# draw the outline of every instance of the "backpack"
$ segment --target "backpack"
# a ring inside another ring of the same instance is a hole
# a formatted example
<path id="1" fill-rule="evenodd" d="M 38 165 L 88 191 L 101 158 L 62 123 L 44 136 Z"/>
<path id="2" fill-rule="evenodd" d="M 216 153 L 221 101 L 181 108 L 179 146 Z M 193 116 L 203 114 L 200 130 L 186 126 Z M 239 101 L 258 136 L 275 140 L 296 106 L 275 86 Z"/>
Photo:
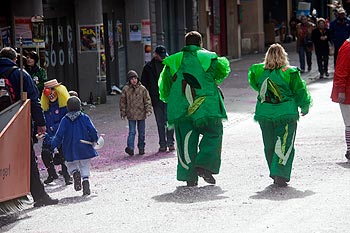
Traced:
<path id="1" fill-rule="evenodd" d="M 16 97 L 15 92 L 13 88 L 11 83 L 10 83 L 8 78 L 14 70 L 18 68 L 17 66 L 13 66 L 1 74 L 0 75 L 0 112 L 6 108 L 11 105 L 16 101 Z"/>

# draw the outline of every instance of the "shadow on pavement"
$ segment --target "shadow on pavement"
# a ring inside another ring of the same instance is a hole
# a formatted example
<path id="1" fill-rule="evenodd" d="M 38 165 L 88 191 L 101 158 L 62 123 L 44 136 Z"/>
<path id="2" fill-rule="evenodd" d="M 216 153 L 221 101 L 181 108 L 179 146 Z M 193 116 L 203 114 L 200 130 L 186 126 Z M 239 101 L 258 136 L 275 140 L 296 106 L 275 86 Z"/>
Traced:
<path id="1" fill-rule="evenodd" d="M 167 159 L 172 157 L 176 157 L 176 151 L 174 152 L 163 152 L 147 153 L 144 155 L 140 155 L 136 154 L 132 156 L 126 156 L 115 158 L 108 163 L 110 164 L 98 165 L 94 164 L 93 168 L 99 171 L 104 171 L 112 169 L 121 168 L 126 168 L 132 166 L 134 166 L 141 163 L 152 161 Z"/>
<path id="2" fill-rule="evenodd" d="M 350 166 L 350 162 L 340 162 L 336 163 L 336 164 L 345 168 L 348 168 L 349 170 Z"/>
<path id="3" fill-rule="evenodd" d="M 9 214 L 11 215 L 0 216 L 0 232 L 6 232 L 12 230 L 10 229 L 16 225 L 12 223 L 20 222 L 18 221 L 22 220 L 27 219 L 31 217 L 32 216 L 27 215 L 26 212 L 30 211 L 34 208 L 32 208 L 25 211 L 21 211 L 17 213 Z M 12 224 L 11 228 L 4 229 L 2 228 L 6 226 Z"/>
<path id="4" fill-rule="evenodd" d="M 153 197 L 151 198 L 159 202 L 167 202 L 182 203 L 184 204 L 189 203 L 202 202 L 218 200 L 229 198 L 226 196 L 218 196 L 225 192 L 218 186 L 210 185 L 206 185 L 208 186 L 197 187 L 193 187 L 181 186 L 177 187 L 175 191 L 171 193 L 167 193 Z"/>
<path id="5" fill-rule="evenodd" d="M 285 187 L 278 187 L 272 184 L 272 185 L 267 186 L 263 191 L 259 191 L 256 195 L 250 196 L 250 198 L 255 199 L 265 199 L 277 201 L 282 201 L 291 199 L 304 198 L 312 195 L 316 193 L 314 192 L 309 190 L 301 191 L 289 186 Z"/>
<path id="6" fill-rule="evenodd" d="M 86 196 L 78 195 L 80 196 L 75 196 L 67 197 L 60 199 L 59 200 L 58 206 L 59 205 L 65 206 L 68 205 L 78 203 L 89 201 L 90 199 L 96 197 L 96 195 L 92 195 Z M 82 192 L 79 192 L 79 194 L 82 194 Z"/>
<path id="7" fill-rule="evenodd" d="M 31 216 L 27 214 L 38 208 L 46 208 L 44 207 L 33 207 L 32 203 L 28 203 L 23 206 L 23 210 L 11 214 L 5 215 L 0 215 L 0 232 L 6 232 L 12 230 L 10 229 L 16 225 L 14 224 L 13 224 L 25 219 L 31 218 Z M 96 195 L 91 195 L 89 196 L 78 196 L 68 197 L 60 199 L 58 205 L 64 206 L 77 203 L 88 201 L 92 198 L 96 197 Z M 11 228 L 7 228 L 5 227 L 11 224 Z"/>

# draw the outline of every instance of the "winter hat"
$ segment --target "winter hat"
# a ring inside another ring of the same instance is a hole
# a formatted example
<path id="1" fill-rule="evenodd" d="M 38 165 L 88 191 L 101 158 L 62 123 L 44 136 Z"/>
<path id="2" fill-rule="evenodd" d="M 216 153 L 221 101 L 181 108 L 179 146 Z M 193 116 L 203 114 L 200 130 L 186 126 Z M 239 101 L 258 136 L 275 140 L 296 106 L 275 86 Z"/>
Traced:
<path id="1" fill-rule="evenodd" d="M 165 57 L 169 56 L 166 49 L 163 45 L 160 45 L 156 47 L 155 52 L 156 53 L 162 58 L 164 59 Z"/>
<path id="2" fill-rule="evenodd" d="M 80 111 L 81 109 L 81 102 L 79 98 L 75 96 L 71 96 L 71 98 L 70 96 L 67 102 L 67 108 L 69 112 Z"/>
<path id="3" fill-rule="evenodd" d="M 131 78 L 135 77 L 138 78 L 138 76 L 137 72 L 133 70 L 129 70 L 127 74 L 127 78 L 128 82 Z"/>

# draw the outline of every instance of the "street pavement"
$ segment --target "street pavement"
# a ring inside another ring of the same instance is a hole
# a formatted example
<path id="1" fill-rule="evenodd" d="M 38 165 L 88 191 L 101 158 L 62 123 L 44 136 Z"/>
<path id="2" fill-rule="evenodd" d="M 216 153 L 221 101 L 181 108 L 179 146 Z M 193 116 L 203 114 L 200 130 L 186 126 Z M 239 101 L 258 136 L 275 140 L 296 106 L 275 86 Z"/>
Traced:
<path id="1" fill-rule="evenodd" d="M 284 188 L 277 188 L 272 185 L 264 155 L 260 129 L 257 123 L 253 121 L 256 93 L 249 88 L 247 81 L 247 71 L 250 65 L 262 61 L 265 54 L 251 54 L 231 62 L 232 72 L 222 85 L 229 119 L 224 122 L 224 135 L 221 173 L 215 176 L 217 185 L 209 185 L 200 178 L 198 187 L 186 187 L 184 182 L 176 181 L 176 152 L 158 153 L 158 138 L 154 115 L 147 119 L 146 134 L 146 155 L 129 157 L 124 152 L 128 130 L 126 121 L 120 120 L 118 104 L 120 96 L 107 96 L 107 104 L 92 106 L 85 106 L 85 112 L 90 115 L 99 133 L 104 134 L 105 146 L 99 151 L 100 156 L 92 161 L 91 189 L 92 193 L 89 197 L 82 197 L 80 192 L 75 192 L 72 186 L 65 186 L 63 178 L 45 187 L 51 196 L 60 199 L 59 205 L 40 208 L 28 207 L 20 213 L 0 218 L 0 232 L 31 232 L 35 233 L 54 232 L 141 232 L 306 232 L 349 232 L 349 182 L 350 166 L 345 159 L 344 128 L 338 104 L 331 102 L 329 97 L 332 86 L 333 60 L 330 59 L 330 78 L 319 80 L 315 56 L 313 53 L 313 70 L 302 75 L 314 100 L 309 114 L 299 120 L 295 146 L 296 152 L 290 185 Z M 298 57 L 295 51 L 295 43 L 284 45 L 289 55 L 291 65 L 299 66 Z M 43 169 L 41 174 L 45 179 L 46 173 Z"/>

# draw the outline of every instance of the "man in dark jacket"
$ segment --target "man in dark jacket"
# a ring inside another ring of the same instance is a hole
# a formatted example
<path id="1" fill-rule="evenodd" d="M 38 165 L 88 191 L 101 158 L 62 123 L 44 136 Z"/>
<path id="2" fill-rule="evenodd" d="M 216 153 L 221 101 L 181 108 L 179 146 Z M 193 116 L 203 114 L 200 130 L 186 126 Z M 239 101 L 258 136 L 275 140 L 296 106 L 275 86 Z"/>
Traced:
<path id="1" fill-rule="evenodd" d="M 31 143 L 31 153 L 30 176 L 30 191 L 35 203 L 34 202 L 34 206 L 37 207 L 47 205 L 53 205 L 58 203 L 58 199 L 51 199 L 44 189 L 43 183 L 41 182 L 40 177 L 39 171 L 37 165 L 35 153 L 33 147 L 33 140 Z M 27 93 L 27 97 L 31 100 L 31 117 L 37 128 L 37 133 L 45 133 L 46 129 L 46 124 L 44 116 L 39 99 L 39 93 L 37 88 L 35 84 L 30 76 L 27 72 L 23 71 L 23 91 Z M 0 50 L 0 74 L 5 72 L 12 67 L 16 65 L 17 54 L 15 50 L 9 47 L 6 47 Z M 16 98 L 16 101 L 20 99 L 20 74 L 21 70 L 18 68 L 11 73 L 8 77 L 10 83 L 14 90 Z"/>
<path id="2" fill-rule="evenodd" d="M 158 82 L 159 76 L 164 66 L 162 63 L 163 59 L 168 56 L 165 46 L 160 45 L 156 47 L 152 60 L 145 65 L 142 73 L 141 80 L 142 84 L 146 87 L 150 95 L 155 116 L 158 130 L 159 140 L 159 146 L 160 144 L 159 152 L 163 152 L 167 151 L 167 146 L 170 152 L 175 150 L 174 143 L 174 129 L 168 129 L 166 125 L 167 123 L 167 104 L 159 99 L 159 93 Z"/>
<path id="3" fill-rule="evenodd" d="M 350 34 L 350 21 L 346 16 L 346 12 L 343 8 L 339 8 L 337 11 L 337 18 L 330 23 L 330 33 L 331 39 L 334 45 L 334 70 L 336 67 L 336 61 L 337 59 L 338 51 L 346 39 L 349 38 Z"/>

